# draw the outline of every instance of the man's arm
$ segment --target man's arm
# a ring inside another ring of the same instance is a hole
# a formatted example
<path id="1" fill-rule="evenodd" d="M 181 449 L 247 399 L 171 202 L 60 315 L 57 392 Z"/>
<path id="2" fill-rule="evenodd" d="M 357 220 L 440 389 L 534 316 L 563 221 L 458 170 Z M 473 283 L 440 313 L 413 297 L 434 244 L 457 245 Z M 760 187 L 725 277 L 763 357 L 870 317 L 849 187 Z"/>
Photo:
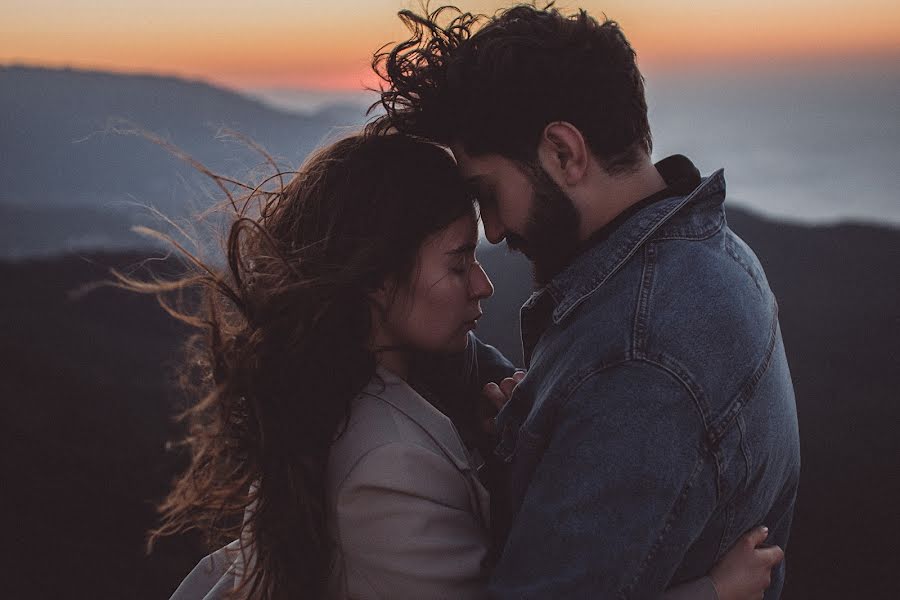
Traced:
<path id="1" fill-rule="evenodd" d="M 545 450 L 536 467 L 491 582 L 491 595 L 500 598 L 649 598 L 660 595 L 668 585 L 689 546 L 696 540 L 715 507 L 715 464 L 703 450 L 703 423 L 694 400 L 684 386 L 668 372 L 650 363 L 633 361 L 596 371 L 577 384 L 567 398 L 562 398 Z"/>

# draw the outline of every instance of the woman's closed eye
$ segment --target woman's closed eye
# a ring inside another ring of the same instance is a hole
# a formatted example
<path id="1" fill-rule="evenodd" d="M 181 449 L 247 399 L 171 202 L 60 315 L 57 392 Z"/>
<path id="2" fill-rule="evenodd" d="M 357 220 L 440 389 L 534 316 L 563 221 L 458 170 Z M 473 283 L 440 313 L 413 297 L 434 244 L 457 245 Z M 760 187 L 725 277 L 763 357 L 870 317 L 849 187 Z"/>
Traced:
<path id="1" fill-rule="evenodd" d="M 450 270 L 453 274 L 464 276 L 468 275 L 474 265 L 479 264 L 475 256 L 474 251 L 471 251 L 466 254 L 462 254 L 457 257 L 451 265 Z"/>
<path id="2" fill-rule="evenodd" d="M 472 262 L 463 257 L 453 263 L 453 264 L 450 268 L 451 272 L 457 275 L 466 275 L 469 271 L 471 267 Z"/>

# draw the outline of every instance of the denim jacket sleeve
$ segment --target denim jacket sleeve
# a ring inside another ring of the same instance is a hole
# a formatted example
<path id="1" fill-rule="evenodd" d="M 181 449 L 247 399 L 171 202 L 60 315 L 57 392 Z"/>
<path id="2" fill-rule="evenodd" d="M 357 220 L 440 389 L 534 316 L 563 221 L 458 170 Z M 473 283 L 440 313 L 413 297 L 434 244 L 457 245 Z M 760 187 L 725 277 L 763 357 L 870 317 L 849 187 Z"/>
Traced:
<path id="1" fill-rule="evenodd" d="M 714 461 L 704 452 L 702 420 L 693 397 L 676 377 L 650 362 L 631 360 L 597 368 L 578 378 L 560 396 L 545 437 L 528 431 L 529 420 L 521 427 L 515 455 L 537 445 L 540 455 L 491 582 L 490 591 L 494 598 L 658 598 L 669 585 L 686 552 L 710 518 L 716 502 Z"/>

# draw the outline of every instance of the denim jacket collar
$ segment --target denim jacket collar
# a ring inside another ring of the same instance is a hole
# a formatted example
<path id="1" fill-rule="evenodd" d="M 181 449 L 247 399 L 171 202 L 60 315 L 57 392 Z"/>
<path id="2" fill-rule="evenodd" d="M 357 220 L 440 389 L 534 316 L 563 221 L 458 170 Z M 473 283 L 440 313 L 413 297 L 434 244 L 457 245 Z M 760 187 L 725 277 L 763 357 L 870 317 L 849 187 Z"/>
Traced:
<path id="1" fill-rule="evenodd" d="M 703 180 L 688 196 L 675 196 L 649 205 L 632 216 L 600 243 L 586 250 L 548 284 L 533 294 L 522 307 L 521 312 L 524 358 L 528 364 L 533 344 L 541 334 L 532 327 L 526 332 L 527 323 L 550 310 L 553 323 L 559 325 L 585 300 L 594 293 L 639 250 L 651 236 L 674 237 L 702 237 L 718 230 L 724 218 L 721 205 L 725 197 L 724 169 L 720 169 Z M 680 212 L 689 204 L 694 210 Z"/>

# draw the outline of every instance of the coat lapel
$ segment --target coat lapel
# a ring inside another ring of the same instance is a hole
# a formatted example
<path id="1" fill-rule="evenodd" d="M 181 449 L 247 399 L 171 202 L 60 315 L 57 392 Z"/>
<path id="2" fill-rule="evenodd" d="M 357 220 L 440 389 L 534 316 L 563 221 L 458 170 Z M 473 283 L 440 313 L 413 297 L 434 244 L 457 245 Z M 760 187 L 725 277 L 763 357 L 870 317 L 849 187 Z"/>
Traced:
<path id="1" fill-rule="evenodd" d="M 398 376 L 379 365 L 375 370 L 384 383 L 384 389 L 374 380 L 363 392 L 377 397 L 387 403 L 419 425 L 451 461 L 466 477 L 469 482 L 474 504 L 486 526 L 489 526 L 490 499 L 488 492 L 480 482 L 469 454 L 465 447 L 457 430 L 450 419 L 436 408 Z"/>

